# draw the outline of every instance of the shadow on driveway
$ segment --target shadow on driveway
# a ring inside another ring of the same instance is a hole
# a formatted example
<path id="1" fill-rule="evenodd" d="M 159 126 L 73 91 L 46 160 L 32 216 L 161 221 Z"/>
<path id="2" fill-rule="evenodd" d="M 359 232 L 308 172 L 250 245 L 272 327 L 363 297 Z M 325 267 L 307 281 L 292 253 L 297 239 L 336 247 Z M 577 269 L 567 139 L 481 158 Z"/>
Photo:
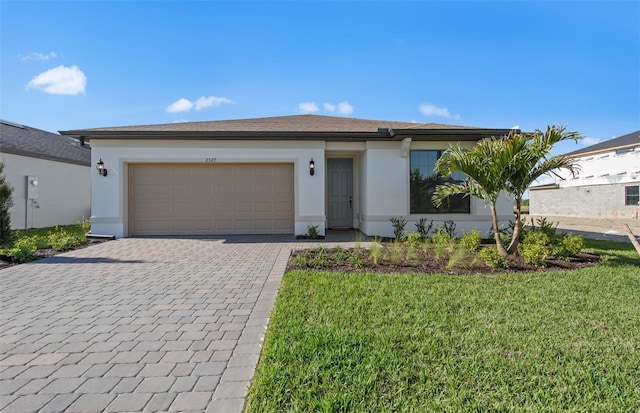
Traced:
<path id="1" fill-rule="evenodd" d="M 47 264 L 85 264 L 108 263 L 115 263 L 138 264 L 146 263 L 148 261 L 140 260 L 122 260 L 109 258 L 99 257 L 76 257 L 58 256 L 54 256 L 27 263 L 28 265 Z"/>

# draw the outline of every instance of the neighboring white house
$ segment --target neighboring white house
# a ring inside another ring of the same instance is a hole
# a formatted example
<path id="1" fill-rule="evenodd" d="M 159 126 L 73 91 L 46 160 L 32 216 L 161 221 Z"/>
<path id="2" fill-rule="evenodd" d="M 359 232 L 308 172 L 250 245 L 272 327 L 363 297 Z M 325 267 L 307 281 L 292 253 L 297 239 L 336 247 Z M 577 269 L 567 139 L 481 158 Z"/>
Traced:
<path id="1" fill-rule="evenodd" d="M 530 187 L 530 211 L 531 215 L 570 216 L 592 218 L 613 218 L 640 219 L 640 130 L 632 133 L 587 147 L 567 154 L 580 168 L 579 173 L 573 176 L 565 170 L 559 172 L 561 179 L 554 184 Z"/>
<path id="2" fill-rule="evenodd" d="M 67 137 L 11 122 L 0 120 L 0 161 L 5 164 L 4 173 L 8 181 L 13 187 L 13 205 L 10 211 L 12 228 L 17 229 L 50 227 L 48 226 L 73 224 L 90 215 L 90 187 L 91 183 L 90 168 L 91 151 L 89 146 L 75 138 Z"/>
<path id="3" fill-rule="evenodd" d="M 269 118 L 115 127 L 65 131 L 60 134 L 91 140 L 93 165 L 101 161 L 108 174 L 103 176 L 94 168 L 92 175 L 92 232 L 120 237 L 154 235 L 243 234 L 279 233 L 302 235 L 313 225 L 324 235 L 326 228 L 357 228 L 367 235 L 393 236 L 391 217 L 403 217 L 409 221 L 405 230 L 415 230 L 414 223 L 423 217 L 438 223 L 454 219 L 459 233 L 476 228 L 486 233 L 491 226 L 490 211 L 479 199 L 455 198 L 442 209 L 435 209 L 430 202 L 430 195 L 437 182 L 432 175 L 435 161 L 453 142 L 469 148 L 482 138 L 507 134 L 509 129 L 485 129 L 459 126 L 381 121 L 312 115 L 297 115 Z M 497 206 L 502 220 L 512 219 L 513 202 L 505 196 Z"/>

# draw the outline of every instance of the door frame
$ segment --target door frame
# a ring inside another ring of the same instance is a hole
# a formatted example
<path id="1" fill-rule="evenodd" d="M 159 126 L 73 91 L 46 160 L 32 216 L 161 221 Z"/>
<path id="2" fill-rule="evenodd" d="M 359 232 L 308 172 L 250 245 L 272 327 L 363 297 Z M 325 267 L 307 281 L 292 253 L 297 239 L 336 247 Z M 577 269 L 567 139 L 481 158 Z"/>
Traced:
<path id="1" fill-rule="evenodd" d="M 329 225 L 329 205 L 330 201 L 329 180 L 330 171 L 329 164 L 330 159 L 351 159 L 351 190 L 352 204 L 350 222 L 348 226 L 349 229 L 357 228 L 356 222 L 358 201 L 357 193 L 356 160 L 356 156 L 344 155 L 338 155 L 336 156 L 328 156 L 325 158 L 326 166 L 326 175 L 325 180 L 326 184 L 325 188 L 326 200 L 325 208 L 326 214 L 326 225 L 327 229 L 334 228 Z M 334 227 L 342 229 L 343 227 Z"/>

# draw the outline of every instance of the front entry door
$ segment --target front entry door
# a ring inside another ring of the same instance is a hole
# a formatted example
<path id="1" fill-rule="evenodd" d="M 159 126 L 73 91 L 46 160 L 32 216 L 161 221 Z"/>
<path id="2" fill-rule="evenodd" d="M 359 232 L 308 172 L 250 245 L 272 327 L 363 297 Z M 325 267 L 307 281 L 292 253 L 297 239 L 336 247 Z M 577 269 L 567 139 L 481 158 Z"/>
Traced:
<path id="1" fill-rule="evenodd" d="M 327 175 L 328 223 L 329 228 L 353 228 L 353 160 L 349 158 L 329 158 L 327 161 Z"/>

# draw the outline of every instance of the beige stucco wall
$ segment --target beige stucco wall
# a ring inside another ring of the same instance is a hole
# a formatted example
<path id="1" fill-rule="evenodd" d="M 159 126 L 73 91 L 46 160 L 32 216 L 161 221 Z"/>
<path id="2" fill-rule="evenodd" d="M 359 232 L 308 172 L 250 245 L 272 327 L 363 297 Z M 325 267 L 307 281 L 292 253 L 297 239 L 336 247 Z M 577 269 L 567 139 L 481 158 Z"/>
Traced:
<path id="1" fill-rule="evenodd" d="M 90 167 L 11 154 L 0 153 L 0 157 L 5 166 L 5 175 L 9 183 L 14 187 L 13 198 L 13 206 L 10 210 L 12 228 L 16 229 L 35 228 L 72 224 L 90 216 Z M 37 176 L 37 198 L 33 202 L 26 199 L 27 187 L 27 176 Z"/>

